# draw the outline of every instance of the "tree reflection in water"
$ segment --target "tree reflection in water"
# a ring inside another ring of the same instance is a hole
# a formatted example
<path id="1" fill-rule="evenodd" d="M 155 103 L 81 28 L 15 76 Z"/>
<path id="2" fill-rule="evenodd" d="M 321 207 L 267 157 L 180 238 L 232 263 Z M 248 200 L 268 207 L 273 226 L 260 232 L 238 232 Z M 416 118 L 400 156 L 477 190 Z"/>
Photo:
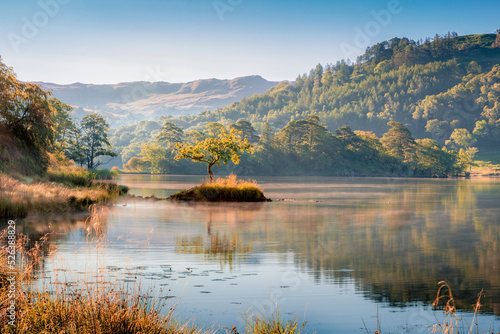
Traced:
<path id="1" fill-rule="evenodd" d="M 157 243 L 163 246 L 169 236 L 177 254 L 202 254 L 202 261 L 218 262 L 221 267 L 236 269 L 251 258 L 273 254 L 284 261 L 292 256 L 296 270 L 309 275 L 320 284 L 335 284 L 354 281 L 366 298 L 404 307 L 420 301 L 429 305 L 434 298 L 440 281 L 446 280 L 453 290 L 457 307 L 470 310 L 480 290 L 484 288 L 483 310 L 500 315 L 500 209 L 497 202 L 500 197 L 500 179 L 458 180 L 397 179 L 388 184 L 387 179 L 347 179 L 335 178 L 306 183 L 285 182 L 274 185 L 267 185 L 266 194 L 273 198 L 293 195 L 298 201 L 274 202 L 270 203 L 198 204 L 193 205 L 168 203 L 141 211 L 134 217 L 132 209 L 119 211 L 130 221 L 129 230 L 143 228 L 146 212 L 151 215 L 148 219 L 157 226 Z M 52 220 L 52 228 L 48 229 L 48 223 L 18 223 L 19 232 L 25 233 L 34 241 L 49 230 L 57 230 L 49 239 L 55 242 L 66 237 L 68 230 L 76 229 L 84 241 L 87 236 L 86 219 L 67 219 L 65 223 L 58 223 Z M 102 234 L 107 234 L 107 227 L 103 225 Z"/>
<path id="2" fill-rule="evenodd" d="M 222 269 L 227 266 L 232 270 L 241 262 L 246 260 L 246 254 L 251 253 L 253 249 L 252 243 L 240 240 L 238 233 L 233 231 L 223 232 L 218 230 L 212 231 L 212 224 L 222 221 L 231 228 L 243 222 L 249 223 L 255 219 L 255 213 L 263 207 L 262 203 L 252 203 L 248 205 L 227 204 L 223 205 L 202 204 L 192 205 L 194 209 L 200 212 L 203 216 L 207 218 L 207 232 L 206 236 L 187 237 L 177 237 L 175 250 L 177 253 L 190 254 L 203 254 L 205 260 L 212 262 L 218 262 Z"/>
<path id="3" fill-rule="evenodd" d="M 398 306 L 402 306 L 419 301 L 429 304 L 434 298 L 439 280 L 446 280 L 453 288 L 458 308 L 470 309 L 481 289 L 485 291 L 484 310 L 498 314 L 500 297 L 500 209 L 493 202 L 500 198 L 499 182 L 460 180 L 402 180 L 400 185 L 380 196 L 368 197 L 347 196 L 335 199 L 322 198 L 320 203 L 302 200 L 269 204 L 262 207 L 249 209 L 244 206 L 211 206 L 195 207 L 196 211 L 193 215 L 207 222 L 208 235 L 204 236 L 178 238 L 177 252 L 205 254 L 207 259 L 218 253 L 221 264 L 235 265 L 235 255 L 266 245 L 266 251 L 281 254 L 293 251 L 295 264 L 298 269 L 311 275 L 318 281 L 337 283 L 354 279 L 360 291 L 368 298 Z"/>

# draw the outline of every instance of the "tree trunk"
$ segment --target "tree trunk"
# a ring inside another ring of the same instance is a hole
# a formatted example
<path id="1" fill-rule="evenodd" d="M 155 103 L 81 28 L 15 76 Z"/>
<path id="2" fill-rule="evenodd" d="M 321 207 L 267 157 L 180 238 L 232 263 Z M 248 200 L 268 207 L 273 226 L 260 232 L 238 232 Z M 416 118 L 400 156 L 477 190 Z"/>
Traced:
<path id="1" fill-rule="evenodd" d="M 207 168 L 210 179 L 210 183 L 213 183 L 214 182 L 213 173 L 211 170 L 211 168 L 213 165 L 213 163 L 209 163 L 208 166 L 208 168 Z"/>

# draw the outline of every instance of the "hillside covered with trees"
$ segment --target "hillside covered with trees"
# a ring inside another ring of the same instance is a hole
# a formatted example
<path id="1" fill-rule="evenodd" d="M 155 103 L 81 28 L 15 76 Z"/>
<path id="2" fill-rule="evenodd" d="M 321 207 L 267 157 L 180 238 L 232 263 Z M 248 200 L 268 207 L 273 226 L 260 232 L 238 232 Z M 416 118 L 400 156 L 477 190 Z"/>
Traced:
<path id="1" fill-rule="evenodd" d="M 161 169 L 140 165 L 141 161 L 152 161 L 158 150 L 173 150 L 156 138 L 163 125 L 171 123 L 182 131 L 182 140 L 188 141 L 208 135 L 215 122 L 227 128 L 245 124 L 246 138 L 258 146 L 254 156 L 243 156 L 244 163 L 234 168 L 246 174 L 371 175 L 441 176 L 457 173 L 457 161 L 462 163 L 461 169 L 470 164 L 476 152 L 475 147 L 491 149 L 497 147 L 500 139 L 500 33 L 494 34 L 459 36 L 455 33 L 418 41 L 402 38 L 395 38 L 372 46 L 354 63 L 343 61 L 325 66 L 319 65 L 308 74 L 300 75 L 294 83 L 283 82 L 264 93 L 243 99 L 226 107 L 204 112 L 199 115 L 178 117 L 164 116 L 158 122 L 144 121 L 110 131 L 110 142 L 121 155 L 122 162 L 135 171 L 186 173 L 204 172 L 193 166 L 180 165 L 166 154 Z M 438 171 L 429 171 L 432 161 L 423 162 L 424 151 L 432 149 L 434 153 L 455 155 L 455 163 L 449 161 Z M 408 140 L 406 153 L 391 148 L 387 139 L 395 131 L 405 131 Z"/>
<path id="2" fill-rule="evenodd" d="M 241 139 L 254 145 L 253 154 L 247 153 L 242 155 L 240 164 L 229 163 L 217 168 L 216 172 L 250 175 L 338 175 L 387 176 L 414 176 L 443 177 L 462 174 L 473 161 L 469 151 L 473 148 L 462 149 L 458 152 L 444 148 L 432 139 L 415 140 L 408 129 L 398 122 L 389 122 L 391 129 L 380 138 L 371 132 L 354 131 L 348 126 L 338 128 L 335 133 L 328 131 L 317 115 L 311 115 L 302 120 L 291 121 L 276 134 L 267 123 L 261 135 L 255 135 L 255 130 L 249 122 L 241 120 L 229 126 L 232 130 L 236 130 Z M 171 122 L 166 122 L 164 126 L 157 131 L 156 141 L 139 146 L 138 157 L 132 157 L 124 166 L 125 171 L 143 173 L 204 174 L 204 167 L 191 161 L 175 159 L 180 147 L 186 144 L 194 145 L 208 138 L 218 138 L 229 130 L 218 122 L 209 123 L 203 132 L 196 130 L 185 131 Z"/>
<path id="3" fill-rule="evenodd" d="M 356 130 L 372 131 L 379 136 L 388 130 L 387 122 L 396 121 L 406 125 L 416 138 L 430 137 L 444 144 L 455 128 L 464 128 L 476 135 L 481 145 L 493 145 L 498 142 L 500 134 L 499 127 L 500 67 L 500 34 L 457 36 L 454 32 L 443 36 L 436 35 L 433 40 L 415 41 L 405 38 L 395 38 L 372 46 L 353 64 L 343 61 L 325 66 L 319 65 L 308 74 L 300 75 L 293 84 L 284 82 L 266 92 L 216 110 L 204 112 L 200 115 L 175 118 L 163 118 L 186 128 L 203 128 L 207 123 L 217 121 L 227 125 L 240 119 L 248 120 L 260 131 L 267 122 L 273 129 L 281 129 L 291 120 L 302 119 L 312 114 L 319 116 L 329 130 L 333 131 L 338 127 L 347 125 Z"/>

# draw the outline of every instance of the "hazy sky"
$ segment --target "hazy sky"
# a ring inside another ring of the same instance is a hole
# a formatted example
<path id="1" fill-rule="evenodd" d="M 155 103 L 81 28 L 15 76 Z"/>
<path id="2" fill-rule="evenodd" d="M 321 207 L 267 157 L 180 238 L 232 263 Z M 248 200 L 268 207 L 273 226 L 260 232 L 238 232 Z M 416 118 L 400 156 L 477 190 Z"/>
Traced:
<path id="1" fill-rule="evenodd" d="M 269 80 L 294 80 L 298 74 L 306 73 L 318 63 L 326 64 L 347 58 L 355 59 L 367 46 L 396 36 L 417 39 L 453 31 L 459 34 L 492 33 L 500 28 L 500 1 L 418 0 L 285 1 L 280 0 L 26 0 L 0 0 L 0 55 L 4 63 L 13 67 L 20 80 L 62 83 L 114 83 L 139 80 L 152 81 L 184 82 L 205 78 L 229 78 L 257 74 Z"/>

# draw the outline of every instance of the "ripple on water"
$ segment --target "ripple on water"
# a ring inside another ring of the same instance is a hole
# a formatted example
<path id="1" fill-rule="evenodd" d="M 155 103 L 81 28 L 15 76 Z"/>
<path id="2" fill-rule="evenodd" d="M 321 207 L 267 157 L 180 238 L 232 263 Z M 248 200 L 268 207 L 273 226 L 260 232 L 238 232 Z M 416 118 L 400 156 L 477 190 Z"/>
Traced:
<path id="1" fill-rule="evenodd" d="M 174 296 L 163 296 L 158 299 L 171 299 L 176 297 Z"/>
<path id="2" fill-rule="evenodd" d="M 129 282 L 134 282 L 135 284 L 136 280 L 137 279 L 119 279 L 121 278 L 117 279 L 118 281 Z"/>
<path id="3" fill-rule="evenodd" d="M 132 267 L 131 270 L 146 270 L 149 268 L 146 266 L 135 266 L 137 267 Z"/>

